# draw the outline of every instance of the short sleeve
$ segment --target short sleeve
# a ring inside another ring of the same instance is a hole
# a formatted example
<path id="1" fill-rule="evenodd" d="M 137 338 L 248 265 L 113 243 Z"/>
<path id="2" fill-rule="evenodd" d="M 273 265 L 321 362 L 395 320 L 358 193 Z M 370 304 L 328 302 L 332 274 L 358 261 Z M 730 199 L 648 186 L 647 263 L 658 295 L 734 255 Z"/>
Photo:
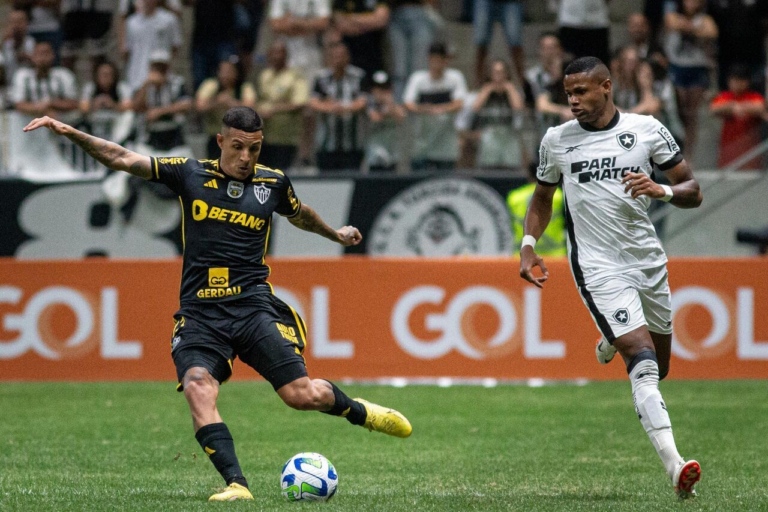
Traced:
<path id="1" fill-rule="evenodd" d="M 16 71 L 13 77 L 13 84 L 10 91 L 10 99 L 14 104 L 29 101 L 27 97 L 25 83 L 29 75 L 28 74 L 27 70 L 21 69 Z"/>
<path id="2" fill-rule="evenodd" d="M 304 77 L 297 73 L 291 89 L 291 103 L 295 105 L 302 105 L 307 103 L 309 96 L 309 86 L 308 82 Z"/>
<path id="3" fill-rule="evenodd" d="M 329 0 L 319 0 L 315 6 L 316 10 L 314 14 L 315 14 L 314 18 L 321 18 L 330 17 L 331 13 L 331 6 Z"/>
<path id="4" fill-rule="evenodd" d="M 457 70 L 456 73 L 456 82 L 455 86 L 452 91 L 452 100 L 455 101 L 460 100 L 464 100 L 468 93 L 466 81 L 464 76 L 461 72 Z"/>
<path id="5" fill-rule="evenodd" d="M 653 118 L 652 125 L 653 132 L 651 138 L 650 157 L 654 164 L 658 166 L 661 171 L 666 171 L 678 165 L 683 159 L 680 149 L 674 138 L 668 130 L 658 121 Z"/>
<path id="6" fill-rule="evenodd" d="M 279 201 L 275 211 L 279 214 L 288 218 L 296 216 L 299 212 L 302 204 L 296 195 L 290 180 L 286 175 L 281 181 L 281 186 L 279 190 Z"/>
<path id="7" fill-rule="evenodd" d="M 405 90 L 403 94 L 403 103 L 417 103 L 420 76 L 418 72 L 414 72 L 409 78 L 406 85 Z"/>
<path id="8" fill-rule="evenodd" d="M 189 172 L 189 162 L 195 162 L 189 158 L 173 157 L 150 157 L 151 163 L 151 177 L 150 181 L 161 183 L 165 185 L 175 193 L 180 195 L 185 178 Z"/>
<path id="9" fill-rule="evenodd" d="M 553 186 L 558 184 L 561 178 L 561 171 L 552 153 L 551 131 L 548 130 L 542 140 L 539 151 L 539 164 L 537 170 L 537 182 L 542 185 L 549 186 Z"/>
<path id="10" fill-rule="evenodd" d="M 269 17 L 272 19 L 278 19 L 282 18 L 286 15 L 285 2 L 282 0 L 272 0 L 270 8 Z"/>
<path id="11" fill-rule="evenodd" d="M 63 95 L 65 99 L 74 100 L 78 100 L 78 95 L 75 75 L 67 69 L 64 69 L 61 75 L 61 80 L 63 88 Z"/>
<path id="12" fill-rule="evenodd" d="M 196 94 L 196 98 L 200 100 L 209 100 L 214 97 L 218 89 L 217 80 L 213 78 L 205 79 L 199 87 Z"/>
<path id="13" fill-rule="evenodd" d="M 83 86 L 81 97 L 81 101 L 85 101 L 89 102 L 93 99 L 95 92 L 95 82 L 90 82 Z"/>

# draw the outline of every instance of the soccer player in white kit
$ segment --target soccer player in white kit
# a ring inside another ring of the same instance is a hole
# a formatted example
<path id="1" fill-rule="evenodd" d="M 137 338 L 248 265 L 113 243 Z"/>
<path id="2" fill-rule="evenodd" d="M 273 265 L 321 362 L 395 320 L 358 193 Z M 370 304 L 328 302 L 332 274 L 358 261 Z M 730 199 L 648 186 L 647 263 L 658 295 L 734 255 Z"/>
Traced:
<path id="1" fill-rule="evenodd" d="M 659 391 L 659 381 L 668 374 L 671 345 L 671 301 L 665 255 L 647 213 L 652 200 L 666 201 L 680 208 L 696 208 L 703 202 L 700 188 L 674 139 L 663 125 L 651 116 L 619 113 L 613 102 L 610 73 L 604 63 L 595 57 L 583 57 L 574 61 L 566 68 L 563 81 L 571 110 L 576 119 L 548 130 L 541 143 L 537 186 L 526 214 L 521 254 L 521 277 L 541 288 L 549 276 L 544 261 L 534 252 L 535 244 L 551 219 L 553 194 L 561 180 L 565 199 L 569 258 L 576 285 L 602 336 L 596 349 L 600 363 L 608 363 L 618 349 L 626 364 L 638 417 L 663 463 L 678 496 L 684 499 L 695 495 L 694 485 L 701 477 L 701 467 L 695 460 L 685 461 L 677 451 L 666 406 Z M 672 186 L 656 184 L 652 179 L 653 163 L 664 173 Z M 532 271 L 540 266 L 541 276 Z"/>

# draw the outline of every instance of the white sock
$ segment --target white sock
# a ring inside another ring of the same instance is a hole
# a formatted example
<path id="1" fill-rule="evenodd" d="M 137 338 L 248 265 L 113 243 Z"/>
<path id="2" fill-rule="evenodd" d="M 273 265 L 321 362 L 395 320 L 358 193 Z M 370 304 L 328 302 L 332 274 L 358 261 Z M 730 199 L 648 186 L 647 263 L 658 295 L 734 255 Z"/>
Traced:
<path id="1" fill-rule="evenodd" d="M 672 477 L 676 468 L 683 460 L 677 450 L 672 431 L 670 418 L 658 387 L 659 381 L 659 375 L 658 364 L 654 355 L 637 363 L 630 373 L 629 377 L 631 382 L 636 413 L 665 467 L 667 474 Z"/>

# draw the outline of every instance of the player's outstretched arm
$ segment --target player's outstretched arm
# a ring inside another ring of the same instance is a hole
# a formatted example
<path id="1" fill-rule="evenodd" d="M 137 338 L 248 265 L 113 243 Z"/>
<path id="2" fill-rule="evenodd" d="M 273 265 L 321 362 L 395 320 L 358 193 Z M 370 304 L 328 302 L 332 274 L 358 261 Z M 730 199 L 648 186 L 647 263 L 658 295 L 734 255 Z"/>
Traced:
<path id="1" fill-rule="evenodd" d="M 524 234 L 538 240 L 542 235 L 551 220 L 553 203 L 553 197 L 557 188 L 556 185 L 548 186 L 537 184 L 534 193 L 528 207 L 524 223 Z M 520 277 L 540 288 L 548 278 L 548 271 L 541 257 L 536 254 L 533 246 L 525 244 L 521 249 L 521 258 Z M 537 277 L 533 272 L 533 267 L 539 266 L 542 272 L 542 277 Z"/>
<path id="2" fill-rule="evenodd" d="M 144 179 L 151 179 L 151 161 L 149 157 L 131 151 L 115 143 L 89 135 L 55 119 L 45 116 L 31 121 L 22 131 L 29 132 L 41 128 L 47 128 L 56 134 L 68 138 L 95 159 L 110 169 L 124 171 Z"/>
<path id="3" fill-rule="evenodd" d="M 336 231 L 325 223 L 321 217 L 311 208 L 305 204 L 301 204 L 299 213 L 293 217 L 288 218 L 289 222 L 300 229 L 318 234 L 332 241 L 340 244 L 346 246 L 358 245 L 362 240 L 362 236 L 357 228 L 350 226 L 345 226 Z"/>
<path id="4" fill-rule="evenodd" d="M 646 195 L 654 199 L 666 200 L 678 208 L 690 209 L 699 207 L 703 200 L 703 196 L 698 183 L 695 179 L 688 163 L 684 159 L 674 167 L 664 172 L 671 185 L 671 198 L 667 198 L 667 191 L 664 186 L 654 182 L 648 175 L 641 173 L 630 173 L 621 180 L 625 185 L 625 192 L 630 193 L 633 199 Z"/>

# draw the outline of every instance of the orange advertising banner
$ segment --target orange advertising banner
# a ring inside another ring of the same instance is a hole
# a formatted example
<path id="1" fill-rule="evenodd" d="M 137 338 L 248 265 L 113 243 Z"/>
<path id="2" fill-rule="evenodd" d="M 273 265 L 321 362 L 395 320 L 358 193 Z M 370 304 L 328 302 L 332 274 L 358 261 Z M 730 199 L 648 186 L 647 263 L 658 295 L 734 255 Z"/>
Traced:
<path id="1" fill-rule="evenodd" d="M 471 259 L 421 260 L 346 258 L 342 259 L 273 260 L 274 292 L 300 312 L 308 325 L 309 342 L 305 354 L 310 377 L 372 379 L 395 377 L 527 379 L 623 379 L 627 376 L 620 360 L 601 367 L 595 359 L 594 346 L 599 334 L 576 289 L 566 260 L 548 260 L 550 278 L 542 291 L 519 279 L 517 259 Z M 177 309 L 181 261 L 153 261 L 95 260 L 64 262 L 30 262 L 3 260 L 0 264 L 0 380 L 175 380 L 175 372 L 170 354 L 173 314 Z M 768 378 L 768 317 L 760 312 L 768 310 L 768 259 L 676 259 L 669 263 L 674 315 L 673 356 L 669 378 L 690 379 Z M 236 361 L 234 379 L 258 378 L 255 371 Z"/>

